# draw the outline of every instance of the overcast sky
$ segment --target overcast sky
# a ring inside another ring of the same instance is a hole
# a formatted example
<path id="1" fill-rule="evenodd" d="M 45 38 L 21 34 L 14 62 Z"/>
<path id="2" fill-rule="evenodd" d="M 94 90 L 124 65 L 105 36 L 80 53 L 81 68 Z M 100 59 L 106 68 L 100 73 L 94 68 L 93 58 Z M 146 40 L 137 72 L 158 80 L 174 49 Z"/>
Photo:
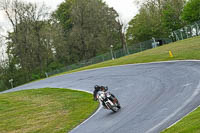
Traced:
<path id="1" fill-rule="evenodd" d="M 119 13 L 120 17 L 125 24 L 129 22 L 136 14 L 138 10 L 136 5 L 135 5 L 133 1 L 135 0 L 102 0 L 105 1 L 109 6 L 110 7 L 114 7 L 115 10 Z M 46 5 L 52 9 L 50 10 L 55 10 L 60 3 L 64 1 L 65 0 L 23 0 L 25 1 L 32 2 L 40 4 L 42 4 L 44 1 L 45 5 Z M 5 14 L 4 16 L 2 12 L 0 12 L 0 25 L 7 25 L 6 23 L 6 19 Z"/>

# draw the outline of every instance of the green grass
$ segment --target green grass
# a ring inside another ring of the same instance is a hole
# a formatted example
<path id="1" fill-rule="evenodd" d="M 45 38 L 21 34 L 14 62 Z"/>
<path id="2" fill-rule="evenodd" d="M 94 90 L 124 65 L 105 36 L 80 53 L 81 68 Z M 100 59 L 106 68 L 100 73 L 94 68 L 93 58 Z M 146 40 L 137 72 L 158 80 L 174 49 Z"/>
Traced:
<path id="1" fill-rule="evenodd" d="M 86 93 L 63 89 L 56 89 L 44 88 L 46 89 L 30 90 L 10 93 L 4 94 L 0 94 L 0 133 L 11 133 L 31 132 L 33 133 L 58 132 L 60 133 L 69 131 L 84 120 L 94 112 L 98 107 L 98 103 L 94 102 L 91 95 Z M 160 61 L 177 60 L 200 59 L 200 37 L 191 38 L 166 45 L 153 49 L 148 50 L 135 54 L 127 56 L 117 59 L 113 61 L 112 60 L 96 64 L 67 72 L 62 74 L 70 73 L 84 70 L 105 67 L 119 65 L 153 62 Z M 200 108 L 190 114 L 182 120 L 172 127 L 163 132 L 184 133 L 200 133 Z M 169 58 L 169 51 L 172 51 L 174 58 Z"/>
<path id="2" fill-rule="evenodd" d="M 162 46 L 152 49 L 148 50 L 138 53 L 126 56 L 115 60 L 111 60 L 104 62 L 77 69 L 67 72 L 59 74 L 58 75 L 75 72 L 84 70 L 98 68 L 111 66 L 120 65 L 130 64 L 141 63 L 153 62 L 160 61 L 179 60 L 198 59 L 200 59 L 200 36 L 192 38 L 188 39 L 187 39 L 166 45 Z M 169 57 L 169 51 L 172 51 L 174 58 Z"/>
<path id="3" fill-rule="evenodd" d="M 9 93 L 4 94 L 0 94 L 0 133 L 23 133 L 27 132 L 36 133 L 65 133 L 69 131 L 78 125 L 92 114 L 96 110 L 98 106 L 98 102 L 94 102 L 92 99 L 92 95 L 84 92 L 70 90 L 64 89 L 48 88 L 39 89 L 27 90 Z"/>
<path id="4" fill-rule="evenodd" d="M 200 133 L 200 108 L 197 109 L 185 117 L 180 121 L 176 124 L 170 128 L 163 131 L 162 133 Z"/>

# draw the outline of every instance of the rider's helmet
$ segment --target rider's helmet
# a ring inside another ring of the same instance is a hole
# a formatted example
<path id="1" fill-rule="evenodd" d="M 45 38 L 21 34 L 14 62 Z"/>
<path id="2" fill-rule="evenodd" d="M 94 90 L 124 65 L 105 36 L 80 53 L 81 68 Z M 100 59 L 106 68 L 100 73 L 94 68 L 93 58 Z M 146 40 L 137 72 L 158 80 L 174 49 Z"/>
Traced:
<path id="1" fill-rule="evenodd" d="M 106 86 L 101 86 L 100 89 L 101 87 L 101 91 L 105 91 L 105 93 L 108 89 L 108 87 Z"/>
<path id="2" fill-rule="evenodd" d="M 105 87 L 104 86 L 100 86 L 101 91 L 105 91 Z"/>

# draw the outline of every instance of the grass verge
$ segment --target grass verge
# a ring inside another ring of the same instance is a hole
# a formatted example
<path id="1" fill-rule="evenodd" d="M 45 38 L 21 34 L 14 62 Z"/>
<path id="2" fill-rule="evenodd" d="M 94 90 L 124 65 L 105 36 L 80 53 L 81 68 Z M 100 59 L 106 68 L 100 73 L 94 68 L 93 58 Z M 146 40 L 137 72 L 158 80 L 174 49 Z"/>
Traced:
<path id="1" fill-rule="evenodd" d="M 23 133 L 27 132 L 36 133 L 65 133 L 69 131 L 78 125 L 91 115 L 98 107 L 98 102 L 94 102 L 92 99 L 92 95 L 85 92 L 76 91 L 64 89 L 48 88 L 41 89 L 37 89 L 27 90 L 15 92 L 10 93 L 0 94 L 0 133 Z"/>
<path id="2" fill-rule="evenodd" d="M 180 121 L 176 124 L 168 129 L 165 130 L 161 133 L 200 133 L 200 108 L 197 108 L 196 110 L 192 112 L 188 115 L 185 117 Z"/>

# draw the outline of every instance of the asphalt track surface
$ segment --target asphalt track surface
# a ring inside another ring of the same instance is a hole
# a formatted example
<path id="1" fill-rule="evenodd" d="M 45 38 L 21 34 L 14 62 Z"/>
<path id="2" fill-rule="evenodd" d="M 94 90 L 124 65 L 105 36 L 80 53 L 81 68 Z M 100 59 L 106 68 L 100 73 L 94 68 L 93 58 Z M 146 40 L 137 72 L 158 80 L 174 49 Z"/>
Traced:
<path id="1" fill-rule="evenodd" d="M 180 62 L 168 62 L 133 65 L 118 66 L 100 69 L 78 72 L 70 74 L 53 77 L 21 86 L 5 92 L 8 92 L 27 89 L 48 87 L 63 88 L 70 88 L 81 89 L 87 91 L 93 91 L 93 86 L 97 84 L 100 85 L 107 85 L 109 89 L 120 101 L 122 108 L 119 112 L 115 113 L 101 108 L 88 120 L 70 132 L 73 133 L 157 133 L 168 127 L 196 108 L 200 105 L 200 62 L 192 61 L 182 61 Z"/>

